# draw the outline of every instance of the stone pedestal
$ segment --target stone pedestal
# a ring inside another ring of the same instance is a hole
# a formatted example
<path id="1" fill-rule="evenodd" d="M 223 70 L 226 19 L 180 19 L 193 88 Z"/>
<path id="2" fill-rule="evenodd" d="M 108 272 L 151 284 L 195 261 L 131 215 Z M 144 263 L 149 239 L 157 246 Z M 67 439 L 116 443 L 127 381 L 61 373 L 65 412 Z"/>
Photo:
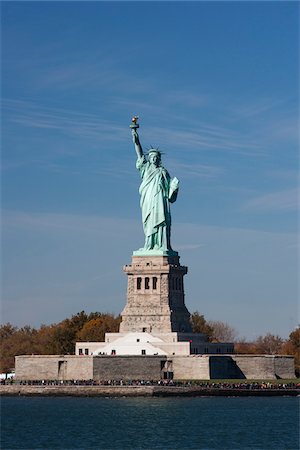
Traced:
<path id="1" fill-rule="evenodd" d="M 131 264 L 124 266 L 123 270 L 128 276 L 127 303 L 122 313 L 122 321 L 120 325 L 120 333 L 129 332 L 167 333 L 172 332 L 191 332 L 190 315 L 184 303 L 184 285 L 183 278 L 187 271 L 187 267 L 179 265 L 179 255 L 165 256 L 141 256 L 133 255 Z"/>

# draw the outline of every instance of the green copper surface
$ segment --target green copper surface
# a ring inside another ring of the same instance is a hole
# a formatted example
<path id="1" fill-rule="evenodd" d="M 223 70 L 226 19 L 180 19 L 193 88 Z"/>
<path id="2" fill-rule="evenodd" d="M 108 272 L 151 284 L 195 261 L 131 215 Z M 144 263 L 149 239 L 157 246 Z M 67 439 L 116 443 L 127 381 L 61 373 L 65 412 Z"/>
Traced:
<path id="1" fill-rule="evenodd" d="M 178 256 L 178 252 L 171 249 L 167 250 L 159 249 L 153 249 L 149 250 L 142 248 L 141 249 L 134 251 L 133 250 L 133 255 L 136 256 Z"/>
<path id="2" fill-rule="evenodd" d="M 179 182 L 177 178 L 171 178 L 168 172 L 161 164 L 161 154 L 159 150 L 151 149 L 146 157 L 143 152 L 137 130 L 137 124 L 135 120 L 134 127 L 131 125 L 131 130 L 134 144 L 137 155 L 136 167 L 140 172 L 142 180 L 139 190 L 140 196 L 140 203 L 142 214 L 142 219 L 145 238 L 145 242 L 144 247 L 134 252 L 134 255 L 160 255 L 164 256 L 171 255 L 177 255 L 178 253 L 172 250 L 170 241 L 171 231 L 171 221 L 170 204 L 176 201 L 179 187 Z"/>

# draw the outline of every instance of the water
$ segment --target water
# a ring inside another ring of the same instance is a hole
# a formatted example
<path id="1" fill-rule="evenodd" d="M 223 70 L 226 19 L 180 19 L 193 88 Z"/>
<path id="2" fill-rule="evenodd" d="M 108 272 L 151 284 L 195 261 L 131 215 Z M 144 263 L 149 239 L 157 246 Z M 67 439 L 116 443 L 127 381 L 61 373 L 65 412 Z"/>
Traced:
<path id="1" fill-rule="evenodd" d="M 85 398 L 63 397 L 3 397 L 1 403 L 2 441 L 1 449 L 81 449 L 85 450 L 94 449 L 134 450 L 143 449 L 183 450 L 192 449 L 228 449 L 295 450 L 299 448 L 298 432 L 299 428 L 299 399 L 288 397 L 261 398 L 255 397 L 242 398 L 238 397 L 229 398 L 219 397 L 173 398 Z"/>

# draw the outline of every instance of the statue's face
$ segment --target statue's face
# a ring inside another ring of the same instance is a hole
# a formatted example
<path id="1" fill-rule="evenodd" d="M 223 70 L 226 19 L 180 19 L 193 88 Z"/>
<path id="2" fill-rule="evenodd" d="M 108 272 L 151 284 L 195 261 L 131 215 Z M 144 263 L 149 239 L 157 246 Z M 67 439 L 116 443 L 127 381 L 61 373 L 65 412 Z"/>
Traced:
<path id="1" fill-rule="evenodd" d="M 160 165 L 161 161 L 160 155 L 157 153 L 153 153 L 155 152 L 151 153 L 150 152 L 149 159 L 150 163 L 156 166 L 157 168 Z"/>

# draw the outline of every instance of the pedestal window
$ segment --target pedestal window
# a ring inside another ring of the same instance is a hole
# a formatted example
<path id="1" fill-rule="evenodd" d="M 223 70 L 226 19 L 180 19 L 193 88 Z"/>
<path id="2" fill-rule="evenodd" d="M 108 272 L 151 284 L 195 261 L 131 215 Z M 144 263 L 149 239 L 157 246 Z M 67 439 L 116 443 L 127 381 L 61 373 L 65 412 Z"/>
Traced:
<path id="1" fill-rule="evenodd" d="M 141 289 L 142 279 L 143 278 L 139 277 L 137 279 L 137 290 L 140 290 Z"/>
<path id="2" fill-rule="evenodd" d="M 157 277 L 153 277 L 153 290 L 156 290 L 157 288 Z"/>
<path id="3" fill-rule="evenodd" d="M 150 286 L 149 285 L 150 280 L 149 277 L 145 277 L 145 289 L 148 290 L 149 290 Z"/>

